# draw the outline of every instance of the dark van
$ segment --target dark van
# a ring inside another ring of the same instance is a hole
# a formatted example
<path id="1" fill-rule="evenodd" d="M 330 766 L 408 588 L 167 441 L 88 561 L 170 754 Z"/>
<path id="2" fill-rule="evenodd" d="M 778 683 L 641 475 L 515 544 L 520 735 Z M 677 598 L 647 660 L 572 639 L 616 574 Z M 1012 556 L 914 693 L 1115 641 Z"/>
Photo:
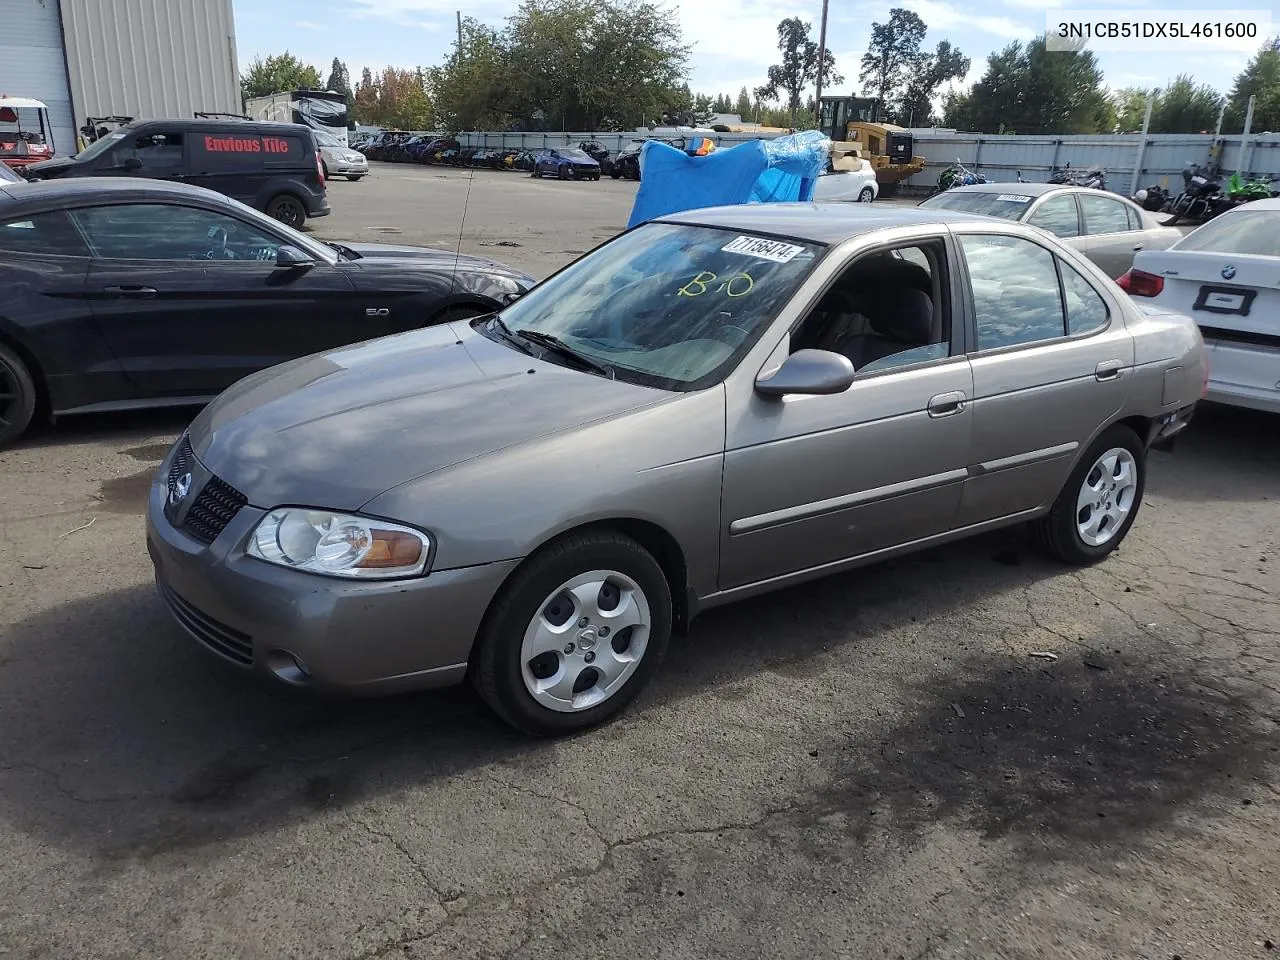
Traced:
<path id="1" fill-rule="evenodd" d="M 140 120 L 112 131 L 73 157 L 52 159 L 29 165 L 23 173 L 34 180 L 76 176 L 136 176 L 179 181 L 215 190 L 247 204 L 292 227 L 300 228 L 306 219 L 330 214 L 321 162 L 311 130 L 301 125 L 228 120 Z"/>

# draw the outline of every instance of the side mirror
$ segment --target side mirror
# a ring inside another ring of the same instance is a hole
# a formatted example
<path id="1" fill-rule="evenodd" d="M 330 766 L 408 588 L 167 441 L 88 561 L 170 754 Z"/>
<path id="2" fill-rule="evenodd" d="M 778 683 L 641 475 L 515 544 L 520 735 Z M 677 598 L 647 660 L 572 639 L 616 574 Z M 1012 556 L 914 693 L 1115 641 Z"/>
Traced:
<path id="1" fill-rule="evenodd" d="M 120 168 L 126 171 L 134 171 L 142 168 L 142 162 L 136 157 L 131 156 L 124 159 L 124 160 Z"/>
<path id="2" fill-rule="evenodd" d="M 314 266 L 315 260 L 295 246 L 286 244 L 277 248 L 276 267 L 290 269 L 308 268 Z"/>
<path id="3" fill-rule="evenodd" d="M 804 349 L 792 354 L 768 377 L 761 377 L 756 380 L 755 389 L 763 397 L 777 399 L 789 395 L 828 395 L 842 393 L 850 387 L 855 377 L 855 370 L 850 360 L 842 355 L 828 351 L 812 349 Z"/>

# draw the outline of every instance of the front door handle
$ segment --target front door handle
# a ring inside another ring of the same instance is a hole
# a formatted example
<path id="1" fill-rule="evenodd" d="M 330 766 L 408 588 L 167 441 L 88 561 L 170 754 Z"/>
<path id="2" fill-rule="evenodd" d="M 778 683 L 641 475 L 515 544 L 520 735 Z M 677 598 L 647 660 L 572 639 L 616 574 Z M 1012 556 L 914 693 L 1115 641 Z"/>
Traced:
<path id="1" fill-rule="evenodd" d="M 103 290 L 108 296 L 141 299 L 149 299 L 155 297 L 157 290 L 149 286 L 135 285 L 104 286 Z"/>
<path id="2" fill-rule="evenodd" d="M 1123 362 L 1119 360 L 1111 360 L 1100 362 L 1095 369 L 1095 379 L 1099 381 L 1107 381 L 1117 379 L 1120 375 L 1124 366 Z"/>
<path id="3" fill-rule="evenodd" d="M 966 405 L 966 395 L 962 392 L 957 391 L 937 395 L 931 398 L 927 407 L 929 416 L 935 418 L 953 415 L 962 412 Z"/>

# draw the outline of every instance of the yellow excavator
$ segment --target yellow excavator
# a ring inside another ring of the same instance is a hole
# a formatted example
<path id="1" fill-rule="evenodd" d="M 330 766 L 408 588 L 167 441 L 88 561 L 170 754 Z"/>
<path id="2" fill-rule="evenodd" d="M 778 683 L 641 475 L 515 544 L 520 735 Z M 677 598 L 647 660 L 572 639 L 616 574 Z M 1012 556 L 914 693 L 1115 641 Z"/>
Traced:
<path id="1" fill-rule="evenodd" d="M 820 102 L 819 130 L 833 141 L 833 151 L 848 152 L 856 151 L 858 156 L 867 160 L 875 171 L 877 182 L 885 192 L 889 192 L 901 181 L 925 169 L 925 157 L 914 154 L 914 137 L 906 128 L 873 120 L 878 114 L 878 101 L 873 98 L 823 97 Z"/>

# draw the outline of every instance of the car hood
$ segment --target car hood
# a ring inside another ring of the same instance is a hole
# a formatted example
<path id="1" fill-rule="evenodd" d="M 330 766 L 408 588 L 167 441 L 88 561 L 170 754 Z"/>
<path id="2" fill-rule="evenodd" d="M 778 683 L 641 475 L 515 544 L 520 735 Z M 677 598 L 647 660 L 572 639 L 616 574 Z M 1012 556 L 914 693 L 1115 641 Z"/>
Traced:
<path id="1" fill-rule="evenodd" d="M 467 323 L 453 323 L 368 342 L 300 359 L 254 374 L 228 389 L 199 415 L 189 430 L 195 454 L 207 468 L 263 509 L 290 503 L 354 511 L 392 487 L 463 462 L 665 401 L 677 395 L 543 362 L 475 332 Z"/>
<path id="2" fill-rule="evenodd" d="M 73 157 L 62 157 L 36 162 L 26 166 L 26 171 L 33 176 L 55 176 L 62 173 L 80 166 L 81 162 Z"/>
<path id="3" fill-rule="evenodd" d="M 455 259 L 460 267 L 496 270 L 502 272 L 514 272 L 509 266 L 493 260 L 469 255 L 456 254 L 452 251 L 416 246 L 367 243 L 354 243 L 342 242 L 343 246 L 358 254 L 360 258 L 391 258 L 424 262 L 436 266 L 442 266 L 446 269 L 452 269 Z"/>

